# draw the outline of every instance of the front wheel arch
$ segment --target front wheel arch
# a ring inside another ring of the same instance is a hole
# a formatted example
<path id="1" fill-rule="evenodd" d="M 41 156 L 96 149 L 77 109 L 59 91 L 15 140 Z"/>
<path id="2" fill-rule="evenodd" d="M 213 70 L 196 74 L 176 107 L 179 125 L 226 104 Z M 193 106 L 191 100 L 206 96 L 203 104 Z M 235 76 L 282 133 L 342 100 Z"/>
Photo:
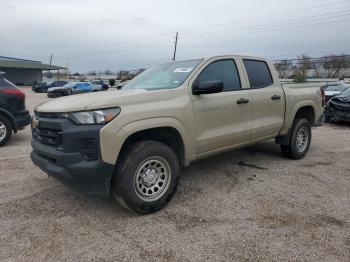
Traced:
<path id="1" fill-rule="evenodd" d="M 0 110 L 0 116 L 2 116 L 8 119 L 11 124 L 11 126 L 13 130 L 14 134 L 15 133 L 18 131 L 17 128 L 17 127 L 15 123 L 13 115 L 9 112 L 2 110 Z"/>

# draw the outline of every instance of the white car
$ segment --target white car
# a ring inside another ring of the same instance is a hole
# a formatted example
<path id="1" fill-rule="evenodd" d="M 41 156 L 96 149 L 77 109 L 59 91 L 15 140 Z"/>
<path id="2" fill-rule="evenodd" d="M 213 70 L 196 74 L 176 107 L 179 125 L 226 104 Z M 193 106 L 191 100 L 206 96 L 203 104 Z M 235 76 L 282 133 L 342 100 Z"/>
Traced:
<path id="1" fill-rule="evenodd" d="M 103 90 L 103 89 L 102 85 L 98 84 L 91 83 L 91 90 L 92 92 L 99 91 Z"/>

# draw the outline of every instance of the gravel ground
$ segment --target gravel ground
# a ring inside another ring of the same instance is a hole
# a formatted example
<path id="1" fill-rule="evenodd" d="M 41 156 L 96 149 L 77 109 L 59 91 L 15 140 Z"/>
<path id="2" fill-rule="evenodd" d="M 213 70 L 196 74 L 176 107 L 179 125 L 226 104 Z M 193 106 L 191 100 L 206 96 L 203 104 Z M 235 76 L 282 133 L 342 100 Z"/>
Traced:
<path id="1" fill-rule="evenodd" d="M 34 166 L 29 158 L 30 148 L 30 128 L 15 135 L 7 146 L 0 149 L 0 260 L 5 261 L 97 261 L 175 261 L 350 261 L 350 127 L 345 125 L 326 125 L 313 130 L 313 141 L 308 155 L 302 160 L 294 161 L 283 158 L 277 145 L 270 141 L 248 148 L 234 151 L 195 163 L 184 170 L 178 190 L 173 199 L 166 208 L 152 215 L 140 216 L 129 213 L 112 201 L 90 198 L 75 192 L 51 178 Z M 27 106 L 32 111 L 35 106 L 47 99 L 45 94 L 34 94 L 27 88 Z"/>

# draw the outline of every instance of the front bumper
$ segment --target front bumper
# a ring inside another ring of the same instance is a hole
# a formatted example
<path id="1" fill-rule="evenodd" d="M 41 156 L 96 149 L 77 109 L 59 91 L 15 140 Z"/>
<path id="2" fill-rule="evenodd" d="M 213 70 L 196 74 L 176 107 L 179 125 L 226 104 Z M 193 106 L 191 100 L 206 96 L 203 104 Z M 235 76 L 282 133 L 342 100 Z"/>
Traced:
<path id="1" fill-rule="evenodd" d="M 66 119 L 39 117 L 39 126 L 32 128 L 33 135 L 31 159 L 38 167 L 49 175 L 55 178 L 75 190 L 88 195 L 103 197 L 108 197 L 110 193 L 110 183 L 115 167 L 102 161 L 99 145 L 99 132 L 102 126 L 78 126 Z M 57 135 L 59 138 L 53 138 Z"/>
<path id="2" fill-rule="evenodd" d="M 327 105 L 326 109 L 325 110 L 325 118 L 326 118 L 328 122 L 350 122 L 350 103 L 348 102 L 343 102 L 335 101 L 331 100 Z"/>
<path id="3" fill-rule="evenodd" d="M 330 121 L 331 122 L 350 122 L 350 112 L 345 112 L 333 110 L 329 110 L 325 113 L 326 115 L 326 116 Z"/>

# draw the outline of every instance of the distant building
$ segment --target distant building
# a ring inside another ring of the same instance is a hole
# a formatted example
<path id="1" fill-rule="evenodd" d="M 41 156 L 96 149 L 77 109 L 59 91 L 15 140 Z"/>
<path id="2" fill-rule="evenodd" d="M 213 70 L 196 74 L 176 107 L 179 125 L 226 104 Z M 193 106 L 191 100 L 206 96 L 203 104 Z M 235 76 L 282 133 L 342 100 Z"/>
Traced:
<path id="1" fill-rule="evenodd" d="M 6 73 L 5 77 L 9 80 L 17 85 L 31 85 L 37 82 L 42 82 L 42 71 L 47 70 L 60 70 L 67 69 L 64 67 L 56 66 L 43 63 L 39 61 L 28 60 L 9 57 L 0 56 L 0 70 Z"/>
<path id="2" fill-rule="evenodd" d="M 117 80 L 125 81 L 130 80 L 137 76 L 137 75 L 141 73 L 146 69 L 135 69 L 137 70 L 132 70 L 126 71 L 128 70 L 122 70 L 117 73 L 118 77 L 117 75 Z"/>

